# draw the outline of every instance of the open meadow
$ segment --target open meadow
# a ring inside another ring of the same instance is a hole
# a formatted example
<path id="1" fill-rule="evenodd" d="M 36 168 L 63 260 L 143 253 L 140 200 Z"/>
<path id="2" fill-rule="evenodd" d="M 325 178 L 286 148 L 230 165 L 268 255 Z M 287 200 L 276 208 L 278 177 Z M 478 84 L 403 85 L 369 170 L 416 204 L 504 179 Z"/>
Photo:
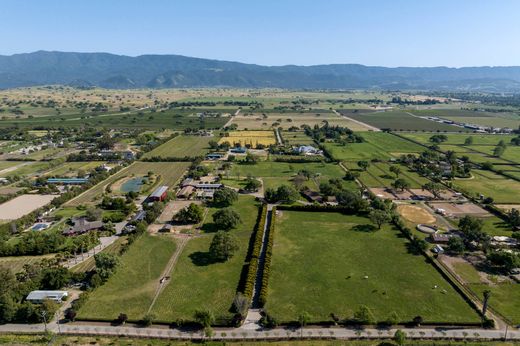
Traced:
<path id="1" fill-rule="evenodd" d="M 152 311 L 160 321 L 169 322 L 180 320 L 193 320 L 194 311 L 202 309 L 208 309 L 217 317 L 217 322 L 231 319 L 233 315 L 230 310 L 237 288 L 248 249 L 249 241 L 255 224 L 258 211 L 258 205 L 251 196 L 241 196 L 239 200 L 232 206 L 240 215 L 242 222 L 237 228 L 229 231 L 238 239 L 239 249 L 230 260 L 220 263 L 214 263 L 211 259 L 208 250 L 215 231 L 211 216 L 217 210 L 211 207 L 202 227 L 204 233 L 189 240 L 180 256 L 176 265 L 171 274 L 171 279 L 159 297 Z"/>
<path id="2" fill-rule="evenodd" d="M 82 319 L 115 320 L 120 313 L 126 313 L 131 320 L 140 320 L 146 313 L 151 304 L 162 273 L 176 248 L 175 242 L 172 238 L 165 236 L 153 236 L 145 234 L 139 238 L 121 258 L 121 262 L 113 276 L 103 285 L 92 292 L 87 302 L 78 312 L 78 318 Z"/>
<path id="3" fill-rule="evenodd" d="M 312 322 L 329 321 L 333 313 L 341 319 L 349 319 L 361 305 L 366 305 L 373 313 L 376 320 L 384 321 L 395 311 L 401 321 L 409 321 L 420 314 L 426 322 L 479 322 L 479 317 L 463 299 L 421 255 L 413 255 L 408 252 L 405 240 L 398 231 L 386 225 L 379 231 L 373 230 L 369 220 L 363 217 L 329 213 L 281 211 L 276 223 L 269 290 L 266 309 L 281 322 L 297 321 L 300 314 L 307 311 Z"/>
<path id="4" fill-rule="evenodd" d="M 224 178 L 228 181 L 245 179 L 249 175 L 257 178 L 261 178 L 264 184 L 264 188 L 276 188 L 283 184 L 291 184 L 292 179 L 301 171 L 307 170 L 310 174 L 312 178 L 302 183 L 313 190 L 318 190 L 320 182 L 324 182 L 335 178 L 342 179 L 345 174 L 344 170 L 337 164 L 316 162 L 309 163 L 290 163 L 270 161 L 261 161 L 254 165 L 242 164 L 239 163 L 232 166 L 229 176 L 224 175 Z M 355 187 L 355 183 L 341 180 L 345 187 Z"/>
<path id="5" fill-rule="evenodd" d="M 209 151 L 209 141 L 218 141 L 219 137 L 201 136 L 186 136 L 182 135 L 176 137 L 161 145 L 151 151 L 144 154 L 142 158 L 146 159 L 154 157 L 166 158 L 171 157 L 182 157 L 187 156 L 192 157 L 204 155 Z"/>
<path id="6" fill-rule="evenodd" d="M 487 197 L 492 197 L 495 203 L 518 203 L 518 197 L 520 193 L 520 182 L 513 180 L 489 171 L 479 170 L 471 170 L 472 177 L 467 179 L 457 179 L 453 182 L 454 186 L 460 188 L 475 197 L 477 197 L 481 194 Z"/>

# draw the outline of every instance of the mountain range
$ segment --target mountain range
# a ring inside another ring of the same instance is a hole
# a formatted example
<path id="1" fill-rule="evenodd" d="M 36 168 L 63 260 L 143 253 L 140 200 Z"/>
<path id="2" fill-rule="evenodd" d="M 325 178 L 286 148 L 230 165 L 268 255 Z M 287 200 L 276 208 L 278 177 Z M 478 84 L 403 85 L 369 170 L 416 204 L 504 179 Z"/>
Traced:
<path id="1" fill-rule="evenodd" d="M 437 67 L 397 67 L 393 68 L 352 64 L 339 64 L 304 66 L 289 65 L 281 66 L 265 66 L 235 62 L 188 57 L 179 55 L 143 55 L 134 57 L 104 53 L 86 53 L 43 51 L 6 56 L 0 55 L 0 89 L 8 88 L 56 84 L 84 87 L 97 86 L 107 88 L 129 89 L 134 88 L 234 87 L 239 88 L 264 88 L 268 87 L 294 89 L 371 89 L 404 90 L 477 91 L 490 92 L 520 92 L 520 67 L 467 67 L 459 68 Z"/>

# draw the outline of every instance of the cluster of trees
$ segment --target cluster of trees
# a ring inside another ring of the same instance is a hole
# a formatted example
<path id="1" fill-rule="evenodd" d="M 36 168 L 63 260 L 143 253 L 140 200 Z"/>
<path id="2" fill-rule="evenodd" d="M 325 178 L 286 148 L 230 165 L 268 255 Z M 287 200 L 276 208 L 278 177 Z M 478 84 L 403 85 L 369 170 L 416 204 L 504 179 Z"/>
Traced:
<path id="1" fill-rule="evenodd" d="M 57 302 L 49 301 L 44 301 L 43 304 L 36 305 L 24 300 L 30 291 L 41 289 L 55 290 L 62 287 L 71 281 L 78 280 L 81 274 L 73 274 L 66 269 L 58 265 L 56 260 L 44 260 L 40 263 L 26 264 L 21 272 L 15 274 L 8 268 L 0 268 L 0 323 L 8 323 L 12 322 L 31 323 L 50 321 L 58 308 Z"/>
<path id="2" fill-rule="evenodd" d="M 445 142 L 449 139 L 448 138 L 446 135 L 442 134 L 435 134 L 429 138 L 429 141 L 433 143 L 438 144 Z"/>
<path id="3" fill-rule="evenodd" d="M 0 256 L 18 256 L 41 255 L 60 252 L 69 254 L 78 252 L 82 250 L 85 251 L 99 244 L 99 240 L 97 232 L 91 232 L 70 238 L 56 232 L 26 232 L 17 238 L 17 242 L 10 242 L 6 239 L 0 241 Z"/>
<path id="4" fill-rule="evenodd" d="M 271 203 L 282 202 L 291 203 L 297 200 L 299 196 L 298 191 L 291 185 L 284 184 L 279 186 L 276 189 L 272 188 L 267 188 L 264 193 L 266 200 Z"/>
<path id="5" fill-rule="evenodd" d="M 339 126 L 335 126 L 329 125 L 327 121 L 321 128 L 317 123 L 312 129 L 310 126 L 305 126 L 305 133 L 316 141 L 319 142 L 323 142 L 326 140 L 334 140 L 335 142 L 344 144 L 349 143 L 360 143 L 364 141 L 364 138 L 360 135 L 355 133 L 348 128 Z"/>
<path id="6" fill-rule="evenodd" d="M 504 141 L 505 140 L 500 140 L 496 147 L 494 148 L 493 152 L 493 156 L 497 157 L 501 157 L 505 151 L 507 147 L 507 146 Z"/>

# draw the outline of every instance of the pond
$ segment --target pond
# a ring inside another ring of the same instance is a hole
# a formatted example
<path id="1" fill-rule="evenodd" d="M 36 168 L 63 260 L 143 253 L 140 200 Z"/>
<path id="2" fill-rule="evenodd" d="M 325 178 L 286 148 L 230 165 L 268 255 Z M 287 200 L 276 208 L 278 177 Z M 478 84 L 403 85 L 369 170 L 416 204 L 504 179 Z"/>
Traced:
<path id="1" fill-rule="evenodd" d="M 137 177 L 128 180 L 121 185 L 120 190 L 120 191 L 124 193 L 133 192 L 138 192 L 142 189 L 142 185 L 146 183 L 146 178 L 141 177 Z"/>

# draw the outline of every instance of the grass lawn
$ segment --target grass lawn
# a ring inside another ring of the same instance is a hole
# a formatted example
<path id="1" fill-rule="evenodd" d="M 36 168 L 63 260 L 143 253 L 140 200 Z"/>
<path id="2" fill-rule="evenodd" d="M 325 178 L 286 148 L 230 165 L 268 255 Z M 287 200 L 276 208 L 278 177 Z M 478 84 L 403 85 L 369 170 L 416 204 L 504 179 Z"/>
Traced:
<path id="1" fill-rule="evenodd" d="M 383 132 L 361 132 L 358 134 L 362 135 L 365 140 L 380 149 L 389 153 L 400 153 L 393 156 L 398 156 L 404 153 L 419 153 L 424 152 L 425 148 L 419 145 L 404 139 L 392 134 Z"/>
<path id="2" fill-rule="evenodd" d="M 78 171 L 82 170 L 86 173 L 102 165 L 105 162 L 92 161 L 94 162 L 68 162 L 61 165 L 45 173 L 46 176 L 69 177 L 73 177 L 77 176 Z"/>
<path id="3" fill-rule="evenodd" d="M 491 290 L 491 297 L 489 301 L 489 305 L 514 323 L 515 325 L 520 324 L 520 284 L 516 283 L 500 283 L 491 285 L 483 284 L 470 284 L 469 287 L 480 297 L 482 297 L 484 290 Z"/>
<path id="4" fill-rule="evenodd" d="M 242 164 L 233 164 L 230 174 L 228 179 L 245 179 L 249 174 L 258 178 L 262 178 L 265 188 L 275 188 L 283 184 L 291 184 L 291 179 L 301 170 L 308 170 L 311 174 L 316 175 L 314 179 L 311 179 L 305 183 L 310 189 L 317 190 L 320 182 L 328 181 L 328 179 L 335 178 L 342 179 L 345 174 L 344 170 L 337 164 L 325 163 L 291 163 L 268 161 L 261 161 L 254 165 Z M 345 181 L 346 189 L 352 185 Z"/>
<path id="5" fill-rule="evenodd" d="M 112 277 L 103 285 L 93 291 L 88 301 L 78 312 L 78 319 L 104 319 L 111 320 L 117 318 L 120 312 L 126 313 L 131 320 L 140 320 L 147 311 L 151 303 L 162 273 L 175 250 L 175 242 L 171 237 L 153 236 L 145 234 L 135 241 L 121 258 L 121 262 Z"/>
<path id="6" fill-rule="evenodd" d="M 143 155 L 143 158 L 160 157 L 180 157 L 189 156 L 193 157 L 206 154 L 210 149 L 208 144 L 211 140 L 218 142 L 219 137 L 188 136 L 187 136 L 182 135 L 174 138 L 163 144 L 151 151 Z"/>
<path id="7" fill-rule="evenodd" d="M 488 196 L 492 197 L 495 203 L 517 203 L 520 192 L 520 182 L 510 179 L 504 177 L 489 171 L 477 170 L 472 170 L 473 179 L 457 179 L 453 181 L 454 186 L 461 188 L 475 196 L 482 194 L 487 197 Z"/>
<path id="8" fill-rule="evenodd" d="M 171 280 L 159 297 L 153 310 L 159 320 L 169 322 L 181 319 L 193 320 L 194 310 L 207 308 L 212 311 L 217 319 L 230 318 L 233 314 L 229 312 L 235 294 L 246 255 L 251 234 L 255 225 L 258 207 L 252 196 L 240 196 L 240 198 L 233 206 L 241 216 L 242 222 L 237 228 L 229 231 L 238 238 L 239 249 L 233 258 L 223 263 L 211 263 L 208 251 L 211 241 L 214 235 L 211 215 L 217 210 L 211 207 L 202 228 L 209 232 L 189 240 L 171 274 Z"/>
<path id="9" fill-rule="evenodd" d="M 368 142 L 358 143 L 353 143 L 345 145 L 344 145 L 331 142 L 327 143 L 323 143 L 326 149 L 334 159 L 341 161 L 347 161 L 368 160 L 376 158 L 384 160 L 393 157 L 386 150 L 379 148 Z"/>
<path id="10" fill-rule="evenodd" d="M 294 132 L 288 131 L 282 131 L 281 134 L 282 138 L 284 142 L 285 143 L 292 146 L 293 144 L 294 146 L 301 145 L 310 145 L 315 146 L 315 144 L 312 138 L 306 135 L 305 132 L 301 131 Z"/>
<path id="11" fill-rule="evenodd" d="M 357 166 L 357 162 L 346 162 L 345 164 L 351 171 L 356 171 L 360 174 L 359 178 L 367 187 L 391 187 L 391 185 L 396 179 L 395 175 L 389 169 L 392 165 L 392 164 L 381 162 L 375 163 L 371 163 L 367 170 L 368 171 L 363 171 Z M 399 177 L 410 183 L 410 188 L 420 188 L 430 180 L 419 175 L 403 165 L 397 165 L 401 170 Z"/>
<path id="12" fill-rule="evenodd" d="M 360 305 L 368 305 L 377 320 L 383 321 L 395 310 L 402 321 L 408 321 L 419 315 L 429 322 L 478 322 L 478 316 L 459 295 L 422 256 L 409 254 L 404 240 L 398 231 L 386 226 L 380 231 L 366 231 L 366 225 L 371 223 L 367 218 L 356 216 L 347 216 L 337 213 L 300 212 L 284 211 L 277 219 L 269 292 L 267 302 L 267 310 L 280 321 L 295 321 L 302 312 L 309 312 L 312 321 L 330 321 L 332 312 L 343 319 L 350 318 Z"/>

